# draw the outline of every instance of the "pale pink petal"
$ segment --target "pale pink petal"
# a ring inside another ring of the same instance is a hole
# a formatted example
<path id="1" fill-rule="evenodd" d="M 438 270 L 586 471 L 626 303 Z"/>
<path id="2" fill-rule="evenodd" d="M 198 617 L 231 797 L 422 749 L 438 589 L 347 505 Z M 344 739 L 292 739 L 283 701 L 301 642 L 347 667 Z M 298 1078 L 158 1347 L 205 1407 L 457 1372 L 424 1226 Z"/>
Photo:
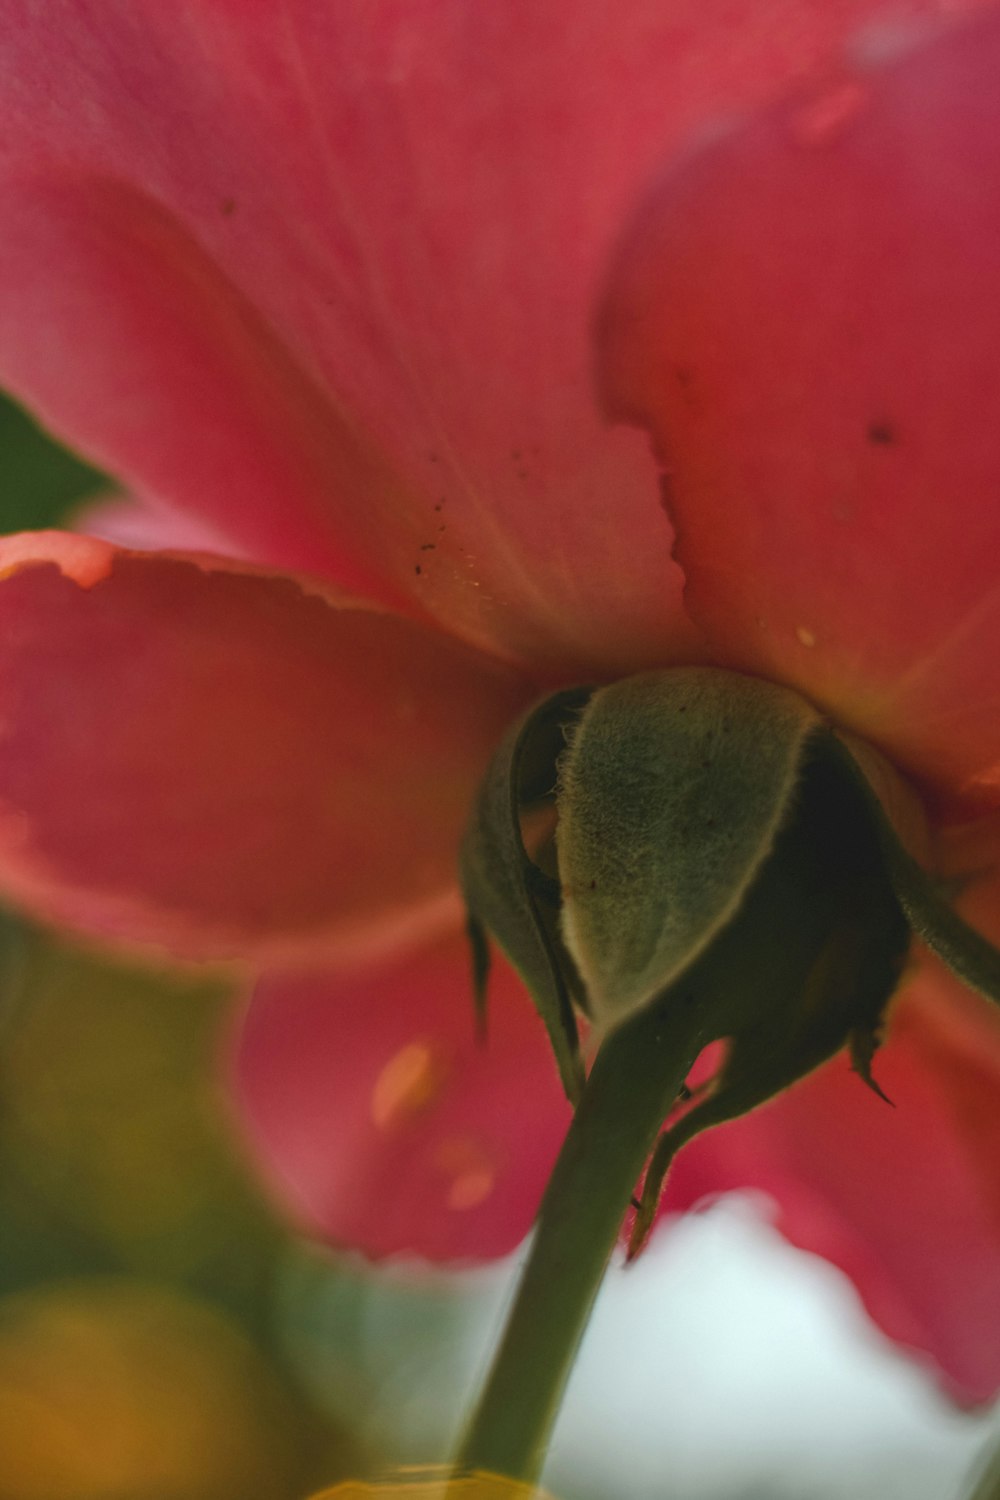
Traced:
<path id="1" fill-rule="evenodd" d="M 826 81 L 739 125 L 668 175 L 635 220 L 616 267 L 603 321 L 606 381 L 613 409 L 650 425 L 661 453 L 690 609 L 725 662 L 796 685 L 935 787 L 959 792 L 968 807 L 1000 800 L 1000 293 L 996 249 L 1000 236 L 1000 15 L 993 13 L 886 60 L 878 55 L 831 72 Z"/>
<path id="2" fill-rule="evenodd" d="M 352 606 L 309 580 L 285 578 L 219 559 L 122 552 L 93 538 L 43 532 L 0 540 L 0 892 L 40 916 L 121 940 L 161 944 L 186 956 L 217 957 L 340 954 L 455 919 L 457 849 L 468 806 L 492 747 L 530 690 L 504 668 L 408 621 Z"/>
<path id="3" fill-rule="evenodd" d="M 100 539 L 129 550 L 213 553 L 222 557 L 253 561 L 234 540 L 192 512 L 179 511 L 161 502 L 133 495 L 104 494 L 87 501 L 64 520 L 74 532 Z"/>
<path id="4" fill-rule="evenodd" d="M 307 1226 L 337 1244 L 360 1248 L 373 1257 L 413 1253 L 435 1260 L 479 1259 L 511 1252 L 529 1228 L 570 1117 L 540 1020 L 517 979 L 499 959 L 492 978 L 487 1039 L 476 1040 L 469 954 L 457 938 L 385 965 L 331 978 L 266 978 L 258 987 L 238 1037 L 235 1054 L 236 1096 L 247 1133 L 281 1199 Z"/>
<path id="5" fill-rule="evenodd" d="M 292 0 L 278 10 L 219 0 L 2 1 L 5 65 L 0 85 L 6 218 L 0 249 L 0 372 L 57 427 L 135 488 L 193 508 L 262 557 L 314 570 L 441 620 L 470 639 L 544 665 L 555 675 L 616 671 L 698 652 L 698 640 L 679 614 L 678 580 L 647 450 L 638 435 L 604 430 L 592 394 L 588 321 L 609 250 L 637 193 L 685 138 L 815 69 L 845 35 L 883 10 L 874 0 L 644 0 L 634 5 L 503 0 L 498 4 Z M 955 9 L 951 0 L 903 0 L 893 18 Z"/>

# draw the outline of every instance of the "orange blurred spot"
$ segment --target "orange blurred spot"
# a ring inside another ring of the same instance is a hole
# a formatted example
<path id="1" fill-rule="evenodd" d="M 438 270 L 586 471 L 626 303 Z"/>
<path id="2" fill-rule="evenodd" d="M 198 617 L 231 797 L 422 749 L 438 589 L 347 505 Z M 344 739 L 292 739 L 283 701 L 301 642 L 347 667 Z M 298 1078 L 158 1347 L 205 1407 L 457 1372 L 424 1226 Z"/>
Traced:
<path id="1" fill-rule="evenodd" d="M 455 1136 L 442 1141 L 435 1152 L 435 1164 L 443 1174 L 451 1179 L 446 1196 L 446 1206 L 457 1211 L 467 1210 L 479 1205 L 490 1195 L 496 1183 L 497 1171 L 495 1162 L 482 1145 L 470 1137 Z"/>
<path id="2" fill-rule="evenodd" d="M 470 1209 L 477 1206 L 487 1198 L 493 1190 L 495 1182 L 495 1175 L 490 1169 L 466 1172 L 455 1179 L 448 1192 L 446 1201 L 449 1208 L 459 1211 Z"/>
<path id="3" fill-rule="evenodd" d="M 394 1054 L 380 1071 L 372 1092 L 371 1116 L 378 1129 L 389 1129 L 422 1112 L 439 1096 L 445 1081 L 447 1070 L 443 1061 L 426 1042 L 414 1042 L 406 1045 Z"/>
<path id="4" fill-rule="evenodd" d="M 267 1368 L 239 1330 L 214 1310 L 162 1287 L 92 1277 L 10 1296 L 0 1301 L 0 1500 L 159 1500 L 180 1495 L 186 1500 L 243 1500 L 250 1495 L 288 1493 L 294 1459 L 286 1426 L 286 1412 Z"/>
<path id="5" fill-rule="evenodd" d="M 54 564 L 64 576 L 74 581 L 82 588 L 88 589 L 110 575 L 114 564 L 115 548 L 95 538 L 52 531 L 43 531 L 4 537 L 0 543 L 0 580 L 11 577 L 28 567 Z"/>
<path id="6" fill-rule="evenodd" d="M 400 1470 L 386 1481 L 373 1483 L 349 1481 L 315 1495 L 311 1500 L 552 1500 L 545 1492 L 516 1480 L 493 1474 L 479 1472 L 456 1479 L 449 1478 L 449 1470 L 433 1467 Z"/>

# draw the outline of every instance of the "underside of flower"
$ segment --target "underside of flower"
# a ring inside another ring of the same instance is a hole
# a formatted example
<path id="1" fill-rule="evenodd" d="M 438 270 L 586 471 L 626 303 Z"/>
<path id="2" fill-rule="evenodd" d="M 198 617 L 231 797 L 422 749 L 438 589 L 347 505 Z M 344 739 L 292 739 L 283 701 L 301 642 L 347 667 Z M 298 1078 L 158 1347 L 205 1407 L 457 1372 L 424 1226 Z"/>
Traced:
<path id="1" fill-rule="evenodd" d="M 676 1152 L 699 1132 L 761 1105 L 846 1046 L 855 1071 L 878 1093 L 871 1066 L 915 929 L 976 989 L 998 995 L 997 954 L 957 918 L 912 855 L 923 843 L 918 802 L 875 752 L 840 737 L 815 709 L 786 688 L 715 669 L 692 668 L 642 674 L 599 689 L 560 693 L 537 707 L 503 742 L 485 781 L 463 850 L 463 875 L 480 1005 L 485 994 L 490 935 L 522 973 L 548 1029 L 568 1094 L 578 1098 L 583 1075 L 575 1016 L 582 1012 L 598 1040 L 650 1013 L 693 1015 L 700 1047 L 723 1043 L 722 1058 L 711 1077 L 677 1101 L 648 1166 L 629 1246 L 637 1254 L 652 1225 L 665 1175 Z"/>

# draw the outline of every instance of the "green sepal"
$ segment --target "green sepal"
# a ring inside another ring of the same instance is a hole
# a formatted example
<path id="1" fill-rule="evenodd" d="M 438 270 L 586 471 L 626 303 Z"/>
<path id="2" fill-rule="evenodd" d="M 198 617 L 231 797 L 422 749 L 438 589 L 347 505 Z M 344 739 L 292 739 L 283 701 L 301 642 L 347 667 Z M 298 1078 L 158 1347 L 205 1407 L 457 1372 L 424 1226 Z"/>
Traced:
<path id="1" fill-rule="evenodd" d="M 572 962 L 565 950 L 559 932 L 560 893 L 557 881 L 530 858 L 522 835 L 521 818 L 528 810 L 554 802 L 557 760 L 565 746 L 566 730 L 589 699 L 591 689 L 581 688 L 555 694 L 533 709 L 503 740 L 482 783 L 462 847 L 460 868 L 473 956 L 473 973 L 478 1014 L 484 1018 L 489 965 L 489 938 L 496 940 L 524 981 L 546 1027 L 567 1096 L 576 1103 L 584 1085 L 573 999 L 582 999 Z"/>
<path id="2" fill-rule="evenodd" d="M 873 807 L 855 774 L 846 774 L 836 737 L 823 726 L 810 738 L 793 811 L 736 917 L 692 968 L 656 1000 L 654 1008 L 697 1010 L 703 1015 L 706 1037 L 727 1042 L 726 1058 L 710 1083 L 664 1133 L 651 1157 L 630 1239 L 630 1256 L 639 1252 L 651 1227 L 667 1170 L 679 1150 L 706 1129 L 742 1115 L 777 1095 L 846 1046 L 856 1073 L 882 1098 L 887 1099 L 870 1072 L 888 1005 L 897 986 L 911 939 L 909 925 L 888 879 Z"/>
<path id="3" fill-rule="evenodd" d="M 886 804 L 872 785 L 866 758 L 860 762 L 854 747 L 833 735 L 833 752 L 840 758 L 845 769 L 856 781 L 867 801 L 876 824 L 889 880 L 914 932 L 964 983 L 984 997 L 1000 1005 L 1000 952 L 960 917 L 951 904 L 949 886 L 924 870 L 909 851 Z"/>
<path id="4" fill-rule="evenodd" d="M 887 1007 L 896 987 L 913 930 L 976 990 L 1000 1000 L 1000 954 L 953 911 L 944 885 L 922 869 L 924 833 L 920 806 L 888 765 L 869 747 L 833 730 L 815 709 L 786 688 L 705 667 L 647 673 L 603 688 L 558 693 L 537 707 L 509 734 L 489 767 L 463 848 L 462 866 L 479 1015 L 484 1016 L 490 938 L 498 941 L 527 984 L 549 1034 L 568 1096 L 576 1103 L 583 1082 L 574 1006 L 607 1034 L 649 1009 L 665 1017 L 689 1006 L 704 1039 L 726 1042 L 726 1060 L 710 1083 L 680 1103 L 650 1163 L 633 1239 L 639 1246 L 652 1219 L 664 1173 L 677 1150 L 701 1130 L 753 1109 L 845 1047 L 858 1076 L 885 1099 L 871 1071 Z M 524 839 L 525 818 L 541 808 L 547 820 L 542 837 Z"/>
<path id="5" fill-rule="evenodd" d="M 585 984 L 595 1019 L 606 1027 L 619 1024 L 677 980 L 731 921 L 767 858 L 794 801 L 808 741 L 823 723 L 817 711 L 795 694 L 773 684 L 712 669 L 694 668 L 645 673 L 595 691 L 581 715 L 560 763 L 558 857 L 563 893 L 562 933 Z"/>

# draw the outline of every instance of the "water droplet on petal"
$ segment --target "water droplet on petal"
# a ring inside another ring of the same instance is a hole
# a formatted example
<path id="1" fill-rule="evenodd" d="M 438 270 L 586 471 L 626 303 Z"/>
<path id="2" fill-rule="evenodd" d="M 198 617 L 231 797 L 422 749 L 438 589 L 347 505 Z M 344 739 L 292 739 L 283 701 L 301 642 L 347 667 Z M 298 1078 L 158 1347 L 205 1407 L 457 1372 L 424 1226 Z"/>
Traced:
<path id="1" fill-rule="evenodd" d="M 797 144 L 810 148 L 824 147 L 838 140 L 866 105 L 869 90 L 853 79 L 824 90 L 794 112 L 790 120 L 791 135 Z"/>

